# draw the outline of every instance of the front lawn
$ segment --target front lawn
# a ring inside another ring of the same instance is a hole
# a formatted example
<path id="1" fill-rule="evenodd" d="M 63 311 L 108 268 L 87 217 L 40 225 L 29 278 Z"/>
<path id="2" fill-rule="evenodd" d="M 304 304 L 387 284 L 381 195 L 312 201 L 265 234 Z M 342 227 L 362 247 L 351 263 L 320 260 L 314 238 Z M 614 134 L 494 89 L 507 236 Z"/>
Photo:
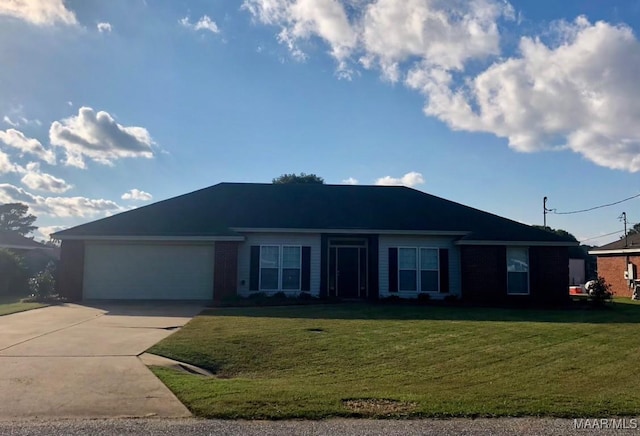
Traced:
<path id="1" fill-rule="evenodd" d="M 38 308 L 46 306 L 45 304 L 33 302 L 23 303 L 19 297 L 6 297 L 0 297 L 0 316 L 24 311 Z"/>
<path id="2" fill-rule="evenodd" d="M 279 307 L 212 309 L 197 317 L 179 331 L 152 348 L 151 352 L 207 368 L 216 373 L 215 379 L 159 368 L 153 371 L 196 416 L 230 418 L 321 418 L 335 416 L 359 416 L 380 417 L 519 416 L 526 415 L 592 417 L 640 414 L 640 304 L 620 299 L 604 310 L 536 310 L 419 306 L 393 306 L 357 304 Z"/>

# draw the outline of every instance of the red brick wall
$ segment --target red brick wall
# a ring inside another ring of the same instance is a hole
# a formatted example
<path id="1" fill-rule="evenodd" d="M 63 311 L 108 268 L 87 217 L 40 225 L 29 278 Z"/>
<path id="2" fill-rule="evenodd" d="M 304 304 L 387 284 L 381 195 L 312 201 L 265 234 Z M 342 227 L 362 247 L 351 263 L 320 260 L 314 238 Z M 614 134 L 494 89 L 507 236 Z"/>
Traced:
<path id="1" fill-rule="evenodd" d="M 224 297 L 237 295 L 237 278 L 238 242 L 215 242 L 214 279 L 214 287 L 213 294 L 214 300 L 219 301 Z"/>
<path id="2" fill-rule="evenodd" d="M 628 281 L 624 279 L 624 273 L 627 268 L 627 256 L 621 255 L 614 255 L 606 256 L 598 255 L 597 260 L 597 265 L 598 275 L 604 278 L 607 283 L 611 285 L 611 289 L 615 296 L 620 296 L 631 297 L 633 290 L 629 288 Z M 636 279 L 640 269 L 640 256 L 636 255 L 632 255 L 628 257 L 629 262 L 636 266 Z"/>
<path id="3" fill-rule="evenodd" d="M 60 262 L 58 267 L 57 280 L 58 278 L 57 287 L 58 293 L 62 296 L 73 301 L 77 301 L 82 300 L 83 290 L 84 256 L 84 241 L 62 241 Z"/>
<path id="4" fill-rule="evenodd" d="M 530 275 L 530 295 L 524 296 L 507 294 L 506 246 L 461 246 L 461 253 L 462 297 L 466 300 L 482 302 L 511 302 L 515 303 L 524 302 L 558 303 L 568 299 L 569 272 L 568 267 L 568 247 L 529 247 Z"/>
<path id="5" fill-rule="evenodd" d="M 469 301 L 490 302 L 499 301 L 503 300 L 506 295 L 507 282 L 506 263 L 506 250 L 504 246 L 461 246 L 461 264 L 462 298 Z"/>
<path id="6" fill-rule="evenodd" d="M 534 246 L 529 248 L 530 270 L 530 290 L 532 299 L 541 302 L 561 302 L 569 298 L 568 290 L 569 288 L 569 260 L 567 247 L 552 247 Z"/>

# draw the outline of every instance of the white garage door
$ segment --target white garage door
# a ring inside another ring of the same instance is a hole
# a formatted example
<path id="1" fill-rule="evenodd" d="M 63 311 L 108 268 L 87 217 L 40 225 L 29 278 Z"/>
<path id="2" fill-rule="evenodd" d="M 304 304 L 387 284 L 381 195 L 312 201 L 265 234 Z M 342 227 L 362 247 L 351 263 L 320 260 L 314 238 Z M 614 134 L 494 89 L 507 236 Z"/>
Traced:
<path id="1" fill-rule="evenodd" d="M 87 243 L 85 247 L 85 257 L 83 295 L 83 299 L 130 299 L 149 300 L 153 299 L 172 300 L 211 300 L 213 293 L 213 246 L 141 244 L 117 244 Z"/>

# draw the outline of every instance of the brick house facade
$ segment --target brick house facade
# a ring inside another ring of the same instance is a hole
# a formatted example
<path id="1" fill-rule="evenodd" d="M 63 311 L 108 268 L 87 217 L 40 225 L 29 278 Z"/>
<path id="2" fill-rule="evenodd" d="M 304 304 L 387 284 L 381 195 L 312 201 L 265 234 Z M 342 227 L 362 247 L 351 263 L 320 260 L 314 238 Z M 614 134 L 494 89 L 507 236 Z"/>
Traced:
<path id="1" fill-rule="evenodd" d="M 640 273 L 640 235 L 636 234 L 632 234 L 625 238 L 597 248 L 588 252 L 597 256 L 597 270 L 598 276 L 603 277 L 607 283 L 611 286 L 611 290 L 615 296 L 624 297 L 632 297 L 636 283 L 632 280 L 640 280 L 637 273 Z M 628 273 L 630 264 L 634 266 L 630 268 L 634 277 L 629 277 Z"/>

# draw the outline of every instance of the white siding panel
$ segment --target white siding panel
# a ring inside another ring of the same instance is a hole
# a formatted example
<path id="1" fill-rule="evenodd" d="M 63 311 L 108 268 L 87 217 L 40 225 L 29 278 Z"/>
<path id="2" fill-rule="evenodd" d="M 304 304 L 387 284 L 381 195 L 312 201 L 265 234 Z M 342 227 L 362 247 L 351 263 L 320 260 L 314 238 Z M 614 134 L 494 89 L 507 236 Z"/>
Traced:
<path id="1" fill-rule="evenodd" d="M 381 235 L 379 238 L 379 296 L 383 298 L 394 295 L 404 298 L 416 298 L 417 292 L 403 292 L 389 293 L 389 264 L 388 255 L 390 247 L 413 247 L 436 248 L 445 248 L 449 250 L 449 293 L 445 294 L 436 294 L 433 298 L 443 297 L 447 295 L 461 295 L 461 281 L 460 252 L 458 246 L 454 245 L 454 239 L 446 237 L 420 236 L 401 236 Z"/>
<path id="2" fill-rule="evenodd" d="M 245 241 L 240 244 L 238 251 L 238 295 L 247 296 L 252 292 L 249 291 L 250 273 L 250 256 L 251 246 L 268 245 L 283 245 L 306 246 L 310 247 L 310 279 L 311 284 L 310 291 L 312 295 L 318 296 L 320 288 L 320 265 L 321 235 L 289 233 L 247 233 Z M 285 293 L 296 295 L 299 291 L 285 291 Z"/>
<path id="3" fill-rule="evenodd" d="M 86 244 L 83 292 L 83 298 L 88 299 L 185 300 L 211 300 L 213 293 L 214 245 L 134 244 L 115 244 L 94 242 Z"/>

